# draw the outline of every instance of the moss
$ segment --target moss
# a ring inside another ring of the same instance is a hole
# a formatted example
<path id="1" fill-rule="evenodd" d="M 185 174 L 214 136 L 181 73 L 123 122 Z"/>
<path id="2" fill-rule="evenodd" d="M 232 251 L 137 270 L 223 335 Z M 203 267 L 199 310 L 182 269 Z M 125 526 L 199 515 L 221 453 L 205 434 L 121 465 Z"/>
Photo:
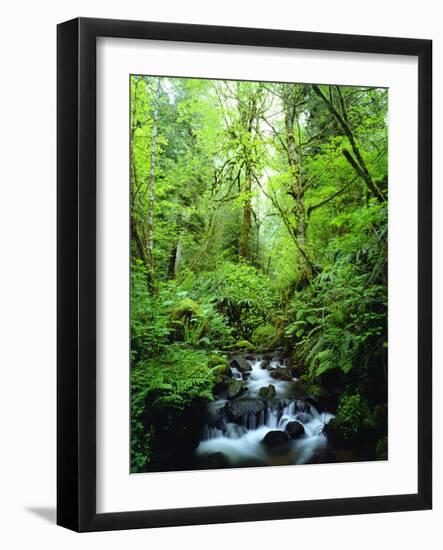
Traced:
<path id="1" fill-rule="evenodd" d="M 189 321 L 192 317 L 200 316 L 201 312 L 201 308 L 199 304 L 195 301 L 189 298 L 184 298 L 179 303 L 175 305 L 171 311 L 171 318 L 176 321 L 183 323 L 187 320 Z"/>
<path id="2" fill-rule="evenodd" d="M 215 366 L 212 370 L 212 373 L 215 379 L 219 379 L 221 377 L 225 377 L 223 376 L 230 377 L 231 375 L 231 371 L 228 364 L 221 364 L 223 365 L 219 365 Z"/>
<path id="3" fill-rule="evenodd" d="M 263 399 L 272 399 L 275 397 L 276 393 L 275 386 L 272 384 L 260 388 L 259 392 L 259 396 Z"/>
<path id="4" fill-rule="evenodd" d="M 253 344 L 246 340 L 240 340 L 235 343 L 232 347 L 233 350 L 241 350 L 254 351 L 255 348 Z"/>
<path id="5" fill-rule="evenodd" d="M 238 397 L 246 390 L 246 386 L 243 380 L 239 380 L 235 379 L 230 382 L 228 387 L 227 390 L 227 394 L 229 399 L 234 399 Z"/>
<path id="6" fill-rule="evenodd" d="M 316 400 L 320 400 L 327 397 L 328 396 L 328 392 L 323 388 L 315 384 L 312 384 L 306 393 L 307 393 L 311 396 Z"/>

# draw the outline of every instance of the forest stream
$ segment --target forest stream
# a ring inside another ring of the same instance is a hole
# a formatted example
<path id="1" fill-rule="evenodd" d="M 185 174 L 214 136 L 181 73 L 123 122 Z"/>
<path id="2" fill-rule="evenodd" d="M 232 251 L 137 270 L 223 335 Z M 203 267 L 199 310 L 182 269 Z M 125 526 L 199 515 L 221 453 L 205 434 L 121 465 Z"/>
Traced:
<path id="1" fill-rule="evenodd" d="M 203 459 L 203 463 L 208 467 L 250 466 L 304 464 L 309 463 L 316 455 L 329 445 L 323 427 L 335 416 L 328 412 L 319 413 L 315 406 L 304 396 L 298 395 L 295 383 L 298 379 L 291 375 L 285 360 L 275 357 L 268 359 L 261 355 L 233 359 L 230 367 L 234 381 L 240 381 L 242 391 L 240 396 L 230 401 L 224 390 L 208 406 L 208 422 L 204 425 L 200 442 L 195 454 Z"/>
<path id="2" fill-rule="evenodd" d="M 131 473 L 388 460 L 388 121 L 389 89 L 312 83 L 236 81 L 134 75 L 130 79 L 131 308 L 131 439 Z"/>

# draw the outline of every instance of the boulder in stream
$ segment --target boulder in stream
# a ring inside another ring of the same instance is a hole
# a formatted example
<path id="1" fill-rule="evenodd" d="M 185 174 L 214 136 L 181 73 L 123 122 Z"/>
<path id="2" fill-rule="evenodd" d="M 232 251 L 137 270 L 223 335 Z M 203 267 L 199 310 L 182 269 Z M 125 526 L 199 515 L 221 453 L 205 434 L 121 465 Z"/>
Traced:
<path id="1" fill-rule="evenodd" d="M 296 439 L 304 435 L 305 431 L 304 427 L 300 422 L 296 421 L 291 421 L 286 424 L 285 430 L 288 435 L 290 439 Z"/>
<path id="2" fill-rule="evenodd" d="M 225 411 L 230 421 L 235 422 L 241 422 L 242 418 L 249 415 L 258 415 L 267 410 L 267 404 L 265 400 L 258 398 L 252 398 L 245 397 L 239 398 L 227 402 L 225 406 Z"/>
<path id="3" fill-rule="evenodd" d="M 272 378 L 279 380 L 288 381 L 292 381 L 292 377 L 291 373 L 289 369 L 285 367 L 278 367 L 274 369 L 273 369 L 270 374 Z"/>
<path id="4" fill-rule="evenodd" d="M 259 395 L 261 398 L 269 400 L 274 398 L 276 394 L 276 390 L 274 385 L 270 384 L 271 385 L 261 387 L 259 391 Z"/>
<path id="5" fill-rule="evenodd" d="M 235 368 L 238 370 L 242 373 L 247 372 L 252 370 L 252 366 L 250 364 L 244 357 L 240 355 L 236 355 L 231 358 L 230 365 L 231 368 Z"/>
<path id="6" fill-rule="evenodd" d="M 242 380 L 237 379 L 233 379 L 229 384 L 227 390 L 227 395 L 228 399 L 235 399 L 238 397 L 247 390 L 247 387 L 244 381 Z"/>
<path id="7" fill-rule="evenodd" d="M 261 443 L 265 446 L 268 450 L 275 451 L 283 450 L 289 441 L 289 436 L 287 432 L 279 430 L 272 430 L 266 434 Z"/>
<path id="8" fill-rule="evenodd" d="M 265 359 L 261 361 L 260 366 L 261 369 L 267 369 L 270 367 L 271 361 L 269 359 Z"/>

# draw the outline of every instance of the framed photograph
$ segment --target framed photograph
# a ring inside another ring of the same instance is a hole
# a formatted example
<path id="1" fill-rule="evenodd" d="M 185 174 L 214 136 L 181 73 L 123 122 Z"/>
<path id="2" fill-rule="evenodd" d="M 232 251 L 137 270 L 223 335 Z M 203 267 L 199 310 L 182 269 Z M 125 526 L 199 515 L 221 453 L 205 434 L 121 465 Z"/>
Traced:
<path id="1" fill-rule="evenodd" d="M 58 25 L 58 524 L 77 531 L 90 531 L 430 509 L 432 505 L 431 252 L 431 166 L 432 42 L 427 40 L 81 18 Z"/>

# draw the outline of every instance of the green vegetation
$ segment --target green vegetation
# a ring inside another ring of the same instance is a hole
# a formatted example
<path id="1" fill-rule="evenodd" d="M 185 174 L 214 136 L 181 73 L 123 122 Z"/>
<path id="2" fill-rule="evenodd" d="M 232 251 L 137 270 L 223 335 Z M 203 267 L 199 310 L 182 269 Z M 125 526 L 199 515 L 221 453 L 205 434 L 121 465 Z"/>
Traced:
<path id="1" fill-rule="evenodd" d="M 387 89 L 269 83 L 235 82 L 132 76 L 131 81 L 131 448 L 131 472 L 177 468 L 169 433 L 174 430 L 175 444 L 192 450 L 204 408 L 213 398 L 215 389 L 229 380 L 228 356 L 232 351 L 247 353 L 281 349 L 299 376 L 299 388 L 337 415 L 329 430 L 341 445 L 359 445 L 363 437 L 370 457 L 384 459 L 387 455 Z M 233 396 L 242 391 L 241 383 L 227 388 Z"/>

